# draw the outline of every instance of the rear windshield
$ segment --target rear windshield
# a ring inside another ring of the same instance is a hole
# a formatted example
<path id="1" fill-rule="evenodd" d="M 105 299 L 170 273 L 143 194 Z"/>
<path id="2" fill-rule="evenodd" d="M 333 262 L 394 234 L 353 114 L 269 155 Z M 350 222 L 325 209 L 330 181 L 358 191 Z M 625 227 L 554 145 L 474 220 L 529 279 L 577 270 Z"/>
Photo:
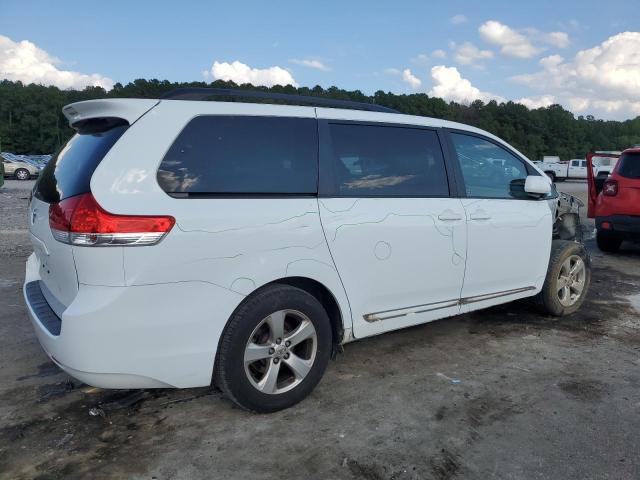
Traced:
<path id="1" fill-rule="evenodd" d="M 128 127 L 128 125 L 119 125 L 104 131 L 89 133 L 79 133 L 75 135 L 52 157 L 43 170 L 34 190 L 34 197 L 48 203 L 54 203 L 67 198 L 90 191 L 90 180 L 96 168 L 107 153 Z"/>
<path id="2" fill-rule="evenodd" d="M 618 172 L 621 176 L 629 178 L 640 178 L 640 152 L 636 152 L 632 153 L 626 153 L 622 155 L 619 161 L 619 167 Z"/>
<path id="3" fill-rule="evenodd" d="M 277 194 L 313 194 L 317 193 L 318 159 L 317 127 L 315 119 L 300 118 L 246 116 L 221 116 L 197 116 L 184 128 L 166 154 L 159 168 L 157 176 L 159 184 L 168 194 L 194 195 Z"/>

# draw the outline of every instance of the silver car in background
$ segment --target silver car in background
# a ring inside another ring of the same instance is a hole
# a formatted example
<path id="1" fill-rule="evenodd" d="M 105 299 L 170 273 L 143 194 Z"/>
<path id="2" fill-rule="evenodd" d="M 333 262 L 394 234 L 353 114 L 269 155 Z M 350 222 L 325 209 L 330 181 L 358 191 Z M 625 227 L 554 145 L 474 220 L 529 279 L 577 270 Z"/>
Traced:
<path id="1" fill-rule="evenodd" d="M 15 178 L 19 180 L 28 180 L 37 177 L 41 169 L 32 164 L 25 162 L 6 159 L 7 158 L 1 156 L 4 167 L 4 176 Z"/>

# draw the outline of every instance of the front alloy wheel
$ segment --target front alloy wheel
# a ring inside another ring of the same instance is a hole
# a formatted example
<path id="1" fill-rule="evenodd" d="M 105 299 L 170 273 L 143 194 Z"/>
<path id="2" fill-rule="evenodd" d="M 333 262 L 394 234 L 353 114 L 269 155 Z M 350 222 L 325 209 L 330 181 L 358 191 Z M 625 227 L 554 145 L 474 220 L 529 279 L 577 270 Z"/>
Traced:
<path id="1" fill-rule="evenodd" d="M 572 255 L 563 262 L 559 273 L 556 286 L 558 289 L 558 298 L 561 304 L 566 307 L 572 306 L 581 298 L 586 282 L 586 269 L 585 264 L 581 257 L 577 255 Z"/>
<path id="2" fill-rule="evenodd" d="M 590 258 L 583 245 L 574 241 L 554 240 L 552 246 L 546 278 L 541 291 L 535 298 L 536 302 L 543 312 L 555 316 L 562 316 L 569 315 L 578 310 L 584 301 L 590 284 L 591 273 Z"/>

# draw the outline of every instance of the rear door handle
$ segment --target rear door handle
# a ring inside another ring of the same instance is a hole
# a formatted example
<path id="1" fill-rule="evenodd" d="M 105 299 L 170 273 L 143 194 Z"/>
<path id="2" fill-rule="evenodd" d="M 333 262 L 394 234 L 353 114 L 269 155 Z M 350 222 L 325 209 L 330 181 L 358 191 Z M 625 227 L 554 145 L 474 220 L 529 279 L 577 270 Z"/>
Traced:
<path id="1" fill-rule="evenodd" d="M 458 221 L 462 220 L 462 216 L 459 214 L 451 210 L 447 210 L 438 215 L 438 219 L 442 221 Z"/>
<path id="2" fill-rule="evenodd" d="M 475 211 L 470 214 L 469 218 L 472 220 L 490 220 L 491 216 L 485 211 L 480 209 Z"/>

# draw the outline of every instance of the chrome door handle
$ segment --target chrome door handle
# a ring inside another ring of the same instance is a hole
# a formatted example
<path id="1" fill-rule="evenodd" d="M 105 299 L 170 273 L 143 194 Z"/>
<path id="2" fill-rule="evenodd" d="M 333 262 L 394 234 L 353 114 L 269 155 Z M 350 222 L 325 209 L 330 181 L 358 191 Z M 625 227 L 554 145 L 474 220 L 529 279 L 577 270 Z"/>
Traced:
<path id="1" fill-rule="evenodd" d="M 462 216 L 459 214 L 451 210 L 447 210 L 438 215 L 438 219 L 442 221 L 458 221 L 462 220 Z"/>
<path id="2" fill-rule="evenodd" d="M 486 211 L 482 210 L 476 210 L 476 211 L 470 214 L 469 218 L 472 220 L 489 220 L 492 218 L 491 217 Z"/>

